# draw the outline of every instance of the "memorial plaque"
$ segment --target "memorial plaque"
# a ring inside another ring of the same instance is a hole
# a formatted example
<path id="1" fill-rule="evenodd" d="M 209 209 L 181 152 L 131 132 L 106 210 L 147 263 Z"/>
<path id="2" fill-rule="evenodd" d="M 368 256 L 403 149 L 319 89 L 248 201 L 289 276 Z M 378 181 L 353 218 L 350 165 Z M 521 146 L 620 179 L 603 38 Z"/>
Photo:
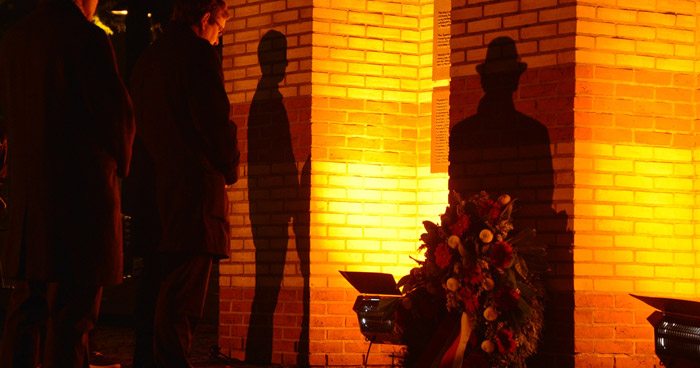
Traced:
<path id="1" fill-rule="evenodd" d="M 450 119 L 449 117 L 450 109 L 449 101 L 450 93 L 449 85 L 444 87 L 437 87 L 433 89 L 432 110 L 431 139 L 431 173 L 438 173 L 447 172 L 448 167 Z"/>

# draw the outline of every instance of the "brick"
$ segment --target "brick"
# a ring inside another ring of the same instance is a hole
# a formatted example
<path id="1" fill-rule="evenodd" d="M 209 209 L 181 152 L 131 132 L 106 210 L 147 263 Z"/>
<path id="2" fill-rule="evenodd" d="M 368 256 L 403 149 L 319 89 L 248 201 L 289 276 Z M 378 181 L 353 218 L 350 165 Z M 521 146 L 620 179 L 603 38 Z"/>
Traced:
<path id="1" fill-rule="evenodd" d="M 552 7 L 557 5 L 557 0 L 520 0 L 520 10 L 522 11 Z"/>
<path id="2" fill-rule="evenodd" d="M 637 20 L 637 12 L 632 10 L 616 9 L 609 8 L 603 7 L 598 7 L 597 10 L 597 16 L 599 19 L 611 21 L 616 22 L 620 22 L 635 23 Z"/>
<path id="3" fill-rule="evenodd" d="M 600 35 L 605 35 L 612 36 L 616 35 L 616 26 L 613 24 L 603 22 L 585 21 L 579 20 L 575 22 L 576 26 L 576 34 L 579 35 L 585 34 Z"/>
<path id="4" fill-rule="evenodd" d="M 655 269 L 654 271 L 654 266 L 648 265 L 649 266 L 641 265 L 615 265 L 615 275 L 623 277 L 654 277 Z"/>
<path id="5" fill-rule="evenodd" d="M 498 17 L 491 18 L 485 19 L 469 22 L 467 27 L 469 33 L 475 33 L 480 32 L 497 29 L 501 27 L 501 19 L 502 18 Z"/>
<path id="6" fill-rule="evenodd" d="M 490 4 L 486 4 L 483 9 L 484 9 L 484 16 L 488 16 L 497 15 L 508 13 L 514 13 L 518 11 L 518 1 L 505 1 L 497 3 Z"/>
<path id="7" fill-rule="evenodd" d="M 633 218 L 650 219 L 655 218 L 654 213 L 654 209 L 650 207 L 639 206 L 629 205 L 616 205 L 614 209 L 614 213 L 615 217 L 621 218 L 628 217 Z"/>
<path id="8" fill-rule="evenodd" d="M 657 39 L 669 41 L 674 42 L 689 42 L 689 40 L 693 40 L 695 35 L 693 31 L 682 30 L 665 28 L 657 28 L 656 32 L 657 34 Z"/>
<path id="9" fill-rule="evenodd" d="M 617 38 L 603 37 L 596 37 L 596 48 L 606 50 L 610 50 L 631 52 L 635 51 L 635 46 L 636 42 L 632 40 L 621 39 Z"/>
<path id="10" fill-rule="evenodd" d="M 575 338 L 612 339 L 614 338 L 615 328 L 608 326 L 576 326 L 575 331 Z"/>
<path id="11" fill-rule="evenodd" d="M 655 266 L 655 277 L 660 278 L 683 279 L 692 279 L 694 274 L 692 267 L 681 267 L 677 265 L 671 266 Z"/>
<path id="12" fill-rule="evenodd" d="M 593 310 L 593 318 L 595 323 L 602 323 L 625 324 L 631 324 L 634 319 L 634 314 L 630 311 L 608 310 Z"/>
<path id="13" fill-rule="evenodd" d="M 514 15 L 508 16 L 503 17 L 503 28 L 509 28 L 518 27 L 526 25 L 535 24 L 538 22 L 538 14 L 534 12 L 529 12 L 527 13 L 522 13 Z"/>
<path id="14" fill-rule="evenodd" d="M 595 234 L 575 234 L 575 244 L 582 247 L 613 247 L 613 236 L 609 235 Z"/>
<path id="15" fill-rule="evenodd" d="M 614 268 L 612 265 L 608 265 L 599 263 L 593 264 L 586 264 L 578 263 L 574 265 L 574 274 L 580 276 L 610 276 L 614 275 Z"/>
<path id="16" fill-rule="evenodd" d="M 557 35 L 557 24 L 546 24 L 548 25 L 530 26 L 524 27 L 520 29 L 520 33 L 522 38 L 524 39 L 549 37 Z"/>
<path id="17" fill-rule="evenodd" d="M 603 292 L 613 292 L 628 293 L 629 291 L 634 289 L 634 281 L 630 280 L 603 279 L 602 279 L 594 279 L 592 289 L 596 291 Z"/>
<path id="18" fill-rule="evenodd" d="M 685 72 L 689 72 L 693 71 L 693 67 L 694 65 L 692 60 L 676 59 L 658 59 L 656 65 L 657 69 L 666 70 L 680 71 Z"/>
<path id="19" fill-rule="evenodd" d="M 607 341 L 597 342 L 595 346 L 595 352 L 603 354 L 632 354 L 634 351 L 634 343 L 630 341 L 620 341 L 614 340 L 612 341 Z"/>
<path id="20" fill-rule="evenodd" d="M 624 233 L 629 233 L 633 232 L 634 223 L 631 221 L 616 220 L 608 219 L 595 219 L 594 221 L 595 229 L 598 231 Z"/>
<path id="21" fill-rule="evenodd" d="M 554 9 L 546 9 L 539 11 L 539 22 L 543 22 L 558 21 L 566 19 L 573 19 L 578 15 L 576 14 L 577 8 L 574 6 L 561 6 Z M 578 14 L 579 17 L 584 17 L 584 14 Z"/>

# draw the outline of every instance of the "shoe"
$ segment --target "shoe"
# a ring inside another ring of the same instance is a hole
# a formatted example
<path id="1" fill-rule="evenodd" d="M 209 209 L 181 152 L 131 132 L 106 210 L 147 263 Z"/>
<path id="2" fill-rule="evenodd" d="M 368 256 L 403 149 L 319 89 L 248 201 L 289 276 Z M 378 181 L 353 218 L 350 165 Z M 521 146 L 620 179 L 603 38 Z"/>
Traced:
<path id="1" fill-rule="evenodd" d="M 89 363 L 90 361 L 89 368 L 121 368 L 121 364 L 115 362 L 110 359 L 106 358 L 102 352 L 94 351 L 90 353 Z"/>

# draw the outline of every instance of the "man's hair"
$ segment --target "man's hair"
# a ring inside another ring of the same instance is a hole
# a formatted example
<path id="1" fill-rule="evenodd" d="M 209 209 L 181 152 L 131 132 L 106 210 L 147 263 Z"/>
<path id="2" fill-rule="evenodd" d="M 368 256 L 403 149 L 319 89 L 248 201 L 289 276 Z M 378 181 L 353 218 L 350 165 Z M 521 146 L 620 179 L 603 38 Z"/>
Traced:
<path id="1" fill-rule="evenodd" d="M 211 16 L 209 20 L 210 23 L 214 23 L 218 14 L 225 18 L 229 17 L 227 6 L 225 0 L 177 0 L 174 7 L 172 19 L 173 21 L 182 22 L 190 26 L 198 26 L 201 19 L 206 13 L 211 13 Z"/>

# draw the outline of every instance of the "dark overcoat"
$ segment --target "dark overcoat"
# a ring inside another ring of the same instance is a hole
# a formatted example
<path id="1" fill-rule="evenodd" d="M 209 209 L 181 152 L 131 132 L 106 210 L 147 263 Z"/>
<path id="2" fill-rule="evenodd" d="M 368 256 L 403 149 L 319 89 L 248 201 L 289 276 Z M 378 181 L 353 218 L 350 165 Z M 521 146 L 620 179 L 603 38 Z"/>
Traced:
<path id="1" fill-rule="evenodd" d="M 227 215 L 228 203 L 225 186 L 237 180 L 238 151 L 236 125 L 229 120 L 230 106 L 223 82 L 220 58 L 211 44 L 198 36 L 188 27 L 175 22 L 141 55 L 134 68 L 130 82 L 136 117 L 137 135 L 142 142 L 153 172 L 156 210 L 160 226 L 160 233 L 156 251 L 161 252 L 213 256 L 217 258 L 229 257 L 229 227 Z M 139 195 L 138 187 L 149 188 L 147 175 L 129 178 L 132 193 Z M 140 211 L 137 204 L 133 206 L 136 221 Z"/>
<path id="2" fill-rule="evenodd" d="M 106 285 L 121 282 L 123 255 L 118 177 L 127 176 L 134 131 L 133 116 L 129 97 L 118 75 L 112 46 L 105 32 L 87 20 L 71 0 L 47 0 L 40 2 L 36 10 L 6 33 L 0 45 L 0 103 L 5 114 L 8 146 L 9 214 L 8 242 L 2 250 L 3 276 L 53 281 L 78 282 Z"/>

